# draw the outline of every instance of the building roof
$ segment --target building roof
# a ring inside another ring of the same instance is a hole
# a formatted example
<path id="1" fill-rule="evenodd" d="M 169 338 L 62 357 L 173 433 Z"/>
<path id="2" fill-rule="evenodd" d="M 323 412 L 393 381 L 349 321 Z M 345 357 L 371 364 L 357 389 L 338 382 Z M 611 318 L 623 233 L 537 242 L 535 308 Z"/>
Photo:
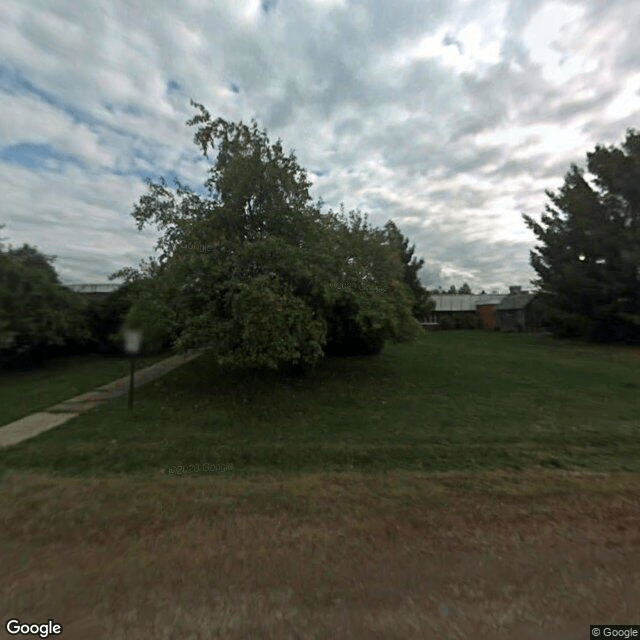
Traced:
<path id="1" fill-rule="evenodd" d="M 109 293 L 118 289 L 122 284 L 110 283 L 101 283 L 99 284 L 76 284 L 64 285 L 68 288 L 76 292 L 83 293 Z"/>
<path id="2" fill-rule="evenodd" d="M 476 306 L 485 305 L 498 305 L 504 298 L 507 294 L 477 294 L 477 299 Z"/>
<path id="3" fill-rule="evenodd" d="M 534 294 L 522 293 L 517 294 L 512 294 L 504 297 L 498 306 L 496 310 L 510 310 L 523 309 L 535 298 Z"/>
<path id="4" fill-rule="evenodd" d="M 497 305 L 505 298 L 507 294 L 431 294 L 430 298 L 436 303 L 435 312 L 450 311 L 475 311 L 478 305 Z"/>

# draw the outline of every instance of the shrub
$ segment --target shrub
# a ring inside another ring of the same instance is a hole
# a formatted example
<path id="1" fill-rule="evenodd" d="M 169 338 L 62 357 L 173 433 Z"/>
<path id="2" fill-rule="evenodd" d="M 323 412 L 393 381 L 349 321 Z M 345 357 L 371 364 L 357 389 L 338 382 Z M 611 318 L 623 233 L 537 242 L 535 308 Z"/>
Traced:
<path id="1" fill-rule="evenodd" d="M 4 250 L 0 245 L 0 367 L 21 367 L 39 363 L 56 348 L 62 351 L 84 343 L 90 336 L 86 313 L 87 303 L 81 296 L 61 285 L 51 264 L 51 260 L 26 244 L 21 248 Z"/>

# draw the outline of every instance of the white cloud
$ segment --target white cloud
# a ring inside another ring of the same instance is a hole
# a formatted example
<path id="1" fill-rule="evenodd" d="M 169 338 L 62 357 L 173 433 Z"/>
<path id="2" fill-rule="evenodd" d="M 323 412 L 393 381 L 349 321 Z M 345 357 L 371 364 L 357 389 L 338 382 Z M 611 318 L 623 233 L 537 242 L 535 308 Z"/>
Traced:
<path id="1" fill-rule="evenodd" d="M 38 247 L 42 252 L 62 256 L 54 263 L 59 274 L 64 281 L 82 281 L 84 269 L 100 276 L 100 281 L 106 281 L 107 276 L 115 270 L 152 254 L 157 234 L 152 231 L 138 232 L 134 220 L 129 216 L 134 204 L 145 190 L 141 181 L 130 178 L 111 176 L 89 177 L 80 169 L 68 166 L 62 173 L 34 172 L 19 167 L 3 168 L 3 176 L 6 187 L 4 202 L 7 215 L 3 221 L 7 224 L 4 234 L 15 247 L 26 243 Z"/>
<path id="2" fill-rule="evenodd" d="M 203 103 L 213 115 L 248 122 L 254 116 L 274 140 L 281 136 L 285 149 L 295 148 L 299 162 L 309 170 L 326 172 L 313 180 L 312 195 L 335 208 L 343 200 L 347 208 L 362 207 L 376 224 L 398 220 L 429 264 L 433 278 L 465 278 L 475 288 L 524 283 L 534 276 L 527 259 L 533 240 L 519 214 L 543 211 L 546 188 L 557 188 L 571 162 L 583 162 L 596 143 L 620 143 L 626 126 L 640 114 L 637 29 L 640 25 L 629 0 L 583 3 L 537 0 L 395 2 L 326 0 L 276 4 L 265 14 L 259 0 L 217 4 L 195 0 L 179 3 L 132 4 L 123 0 L 95 3 L 4 0 L 0 13 L 0 104 L 0 144 L 3 148 L 31 142 L 77 158 L 80 167 L 49 157 L 44 170 L 34 171 L 3 162 L 0 168 L 12 192 L 3 199 L 8 224 L 3 234 L 44 243 L 49 252 L 79 257 L 59 265 L 78 280 L 108 273 L 123 265 L 125 253 L 146 255 L 156 239 L 152 231 L 138 235 L 129 212 L 144 189 L 141 176 L 174 173 L 193 186 L 203 183 L 208 165 L 192 142 L 194 131 L 184 124 L 193 114 L 188 98 Z"/>
<path id="3" fill-rule="evenodd" d="M 603 115 L 608 119 L 615 120 L 622 119 L 633 114 L 640 114 L 640 72 L 634 75 L 630 75 L 622 89 L 616 96 L 614 100 L 608 105 Z"/>
<path id="4" fill-rule="evenodd" d="M 542 6 L 530 21 L 523 34 L 523 43 L 528 49 L 532 60 L 542 66 L 542 74 L 544 79 L 555 84 L 561 84 L 582 73 L 586 73 L 597 68 L 597 63 L 594 59 L 589 60 L 581 49 L 581 41 L 584 37 L 584 31 L 581 27 L 582 20 L 585 15 L 585 8 L 561 2 L 551 1 Z"/>

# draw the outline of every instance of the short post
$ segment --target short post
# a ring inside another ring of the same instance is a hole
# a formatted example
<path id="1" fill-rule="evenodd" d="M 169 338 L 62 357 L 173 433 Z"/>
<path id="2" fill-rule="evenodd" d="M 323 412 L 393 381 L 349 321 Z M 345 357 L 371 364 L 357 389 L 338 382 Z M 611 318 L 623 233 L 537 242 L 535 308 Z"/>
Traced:
<path id="1" fill-rule="evenodd" d="M 133 353 L 130 357 L 130 379 L 129 392 L 128 405 L 130 411 L 133 406 L 133 399 L 134 377 L 134 356 Z"/>
<path id="2" fill-rule="evenodd" d="M 128 405 L 131 411 L 133 404 L 134 374 L 134 361 L 135 355 L 139 352 L 142 338 L 142 332 L 139 330 L 129 329 L 125 329 L 124 333 L 125 339 L 125 350 L 130 356 L 130 379 Z"/>

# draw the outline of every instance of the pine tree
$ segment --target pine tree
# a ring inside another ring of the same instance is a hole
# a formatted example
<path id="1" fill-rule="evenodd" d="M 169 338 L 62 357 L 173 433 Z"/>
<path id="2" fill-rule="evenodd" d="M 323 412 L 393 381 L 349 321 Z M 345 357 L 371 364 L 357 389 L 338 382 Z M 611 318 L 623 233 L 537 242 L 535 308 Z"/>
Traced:
<path id="1" fill-rule="evenodd" d="M 594 187 L 585 179 L 583 170 L 573 163 L 558 193 L 545 191 L 553 205 L 546 205 L 540 224 L 523 214 L 525 222 L 541 243 L 530 254 L 531 263 L 539 277 L 535 284 L 540 288 L 541 302 L 556 336 L 583 336 L 597 341 L 640 340 L 640 134 L 629 129 L 622 149 L 597 146 L 587 157 L 588 170 L 594 177 Z"/>
<path id="2" fill-rule="evenodd" d="M 396 247 L 403 265 L 404 273 L 404 281 L 412 291 L 415 300 L 412 311 L 415 318 L 421 321 L 425 319 L 433 310 L 435 306 L 434 302 L 429 299 L 429 293 L 419 280 L 418 273 L 424 264 L 424 259 L 419 259 L 414 256 L 415 248 L 415 244 L 409 247 L 409 239 L 403 235 L 393 221 L 389 220 L 384 227 L 389 244 Z"/>

